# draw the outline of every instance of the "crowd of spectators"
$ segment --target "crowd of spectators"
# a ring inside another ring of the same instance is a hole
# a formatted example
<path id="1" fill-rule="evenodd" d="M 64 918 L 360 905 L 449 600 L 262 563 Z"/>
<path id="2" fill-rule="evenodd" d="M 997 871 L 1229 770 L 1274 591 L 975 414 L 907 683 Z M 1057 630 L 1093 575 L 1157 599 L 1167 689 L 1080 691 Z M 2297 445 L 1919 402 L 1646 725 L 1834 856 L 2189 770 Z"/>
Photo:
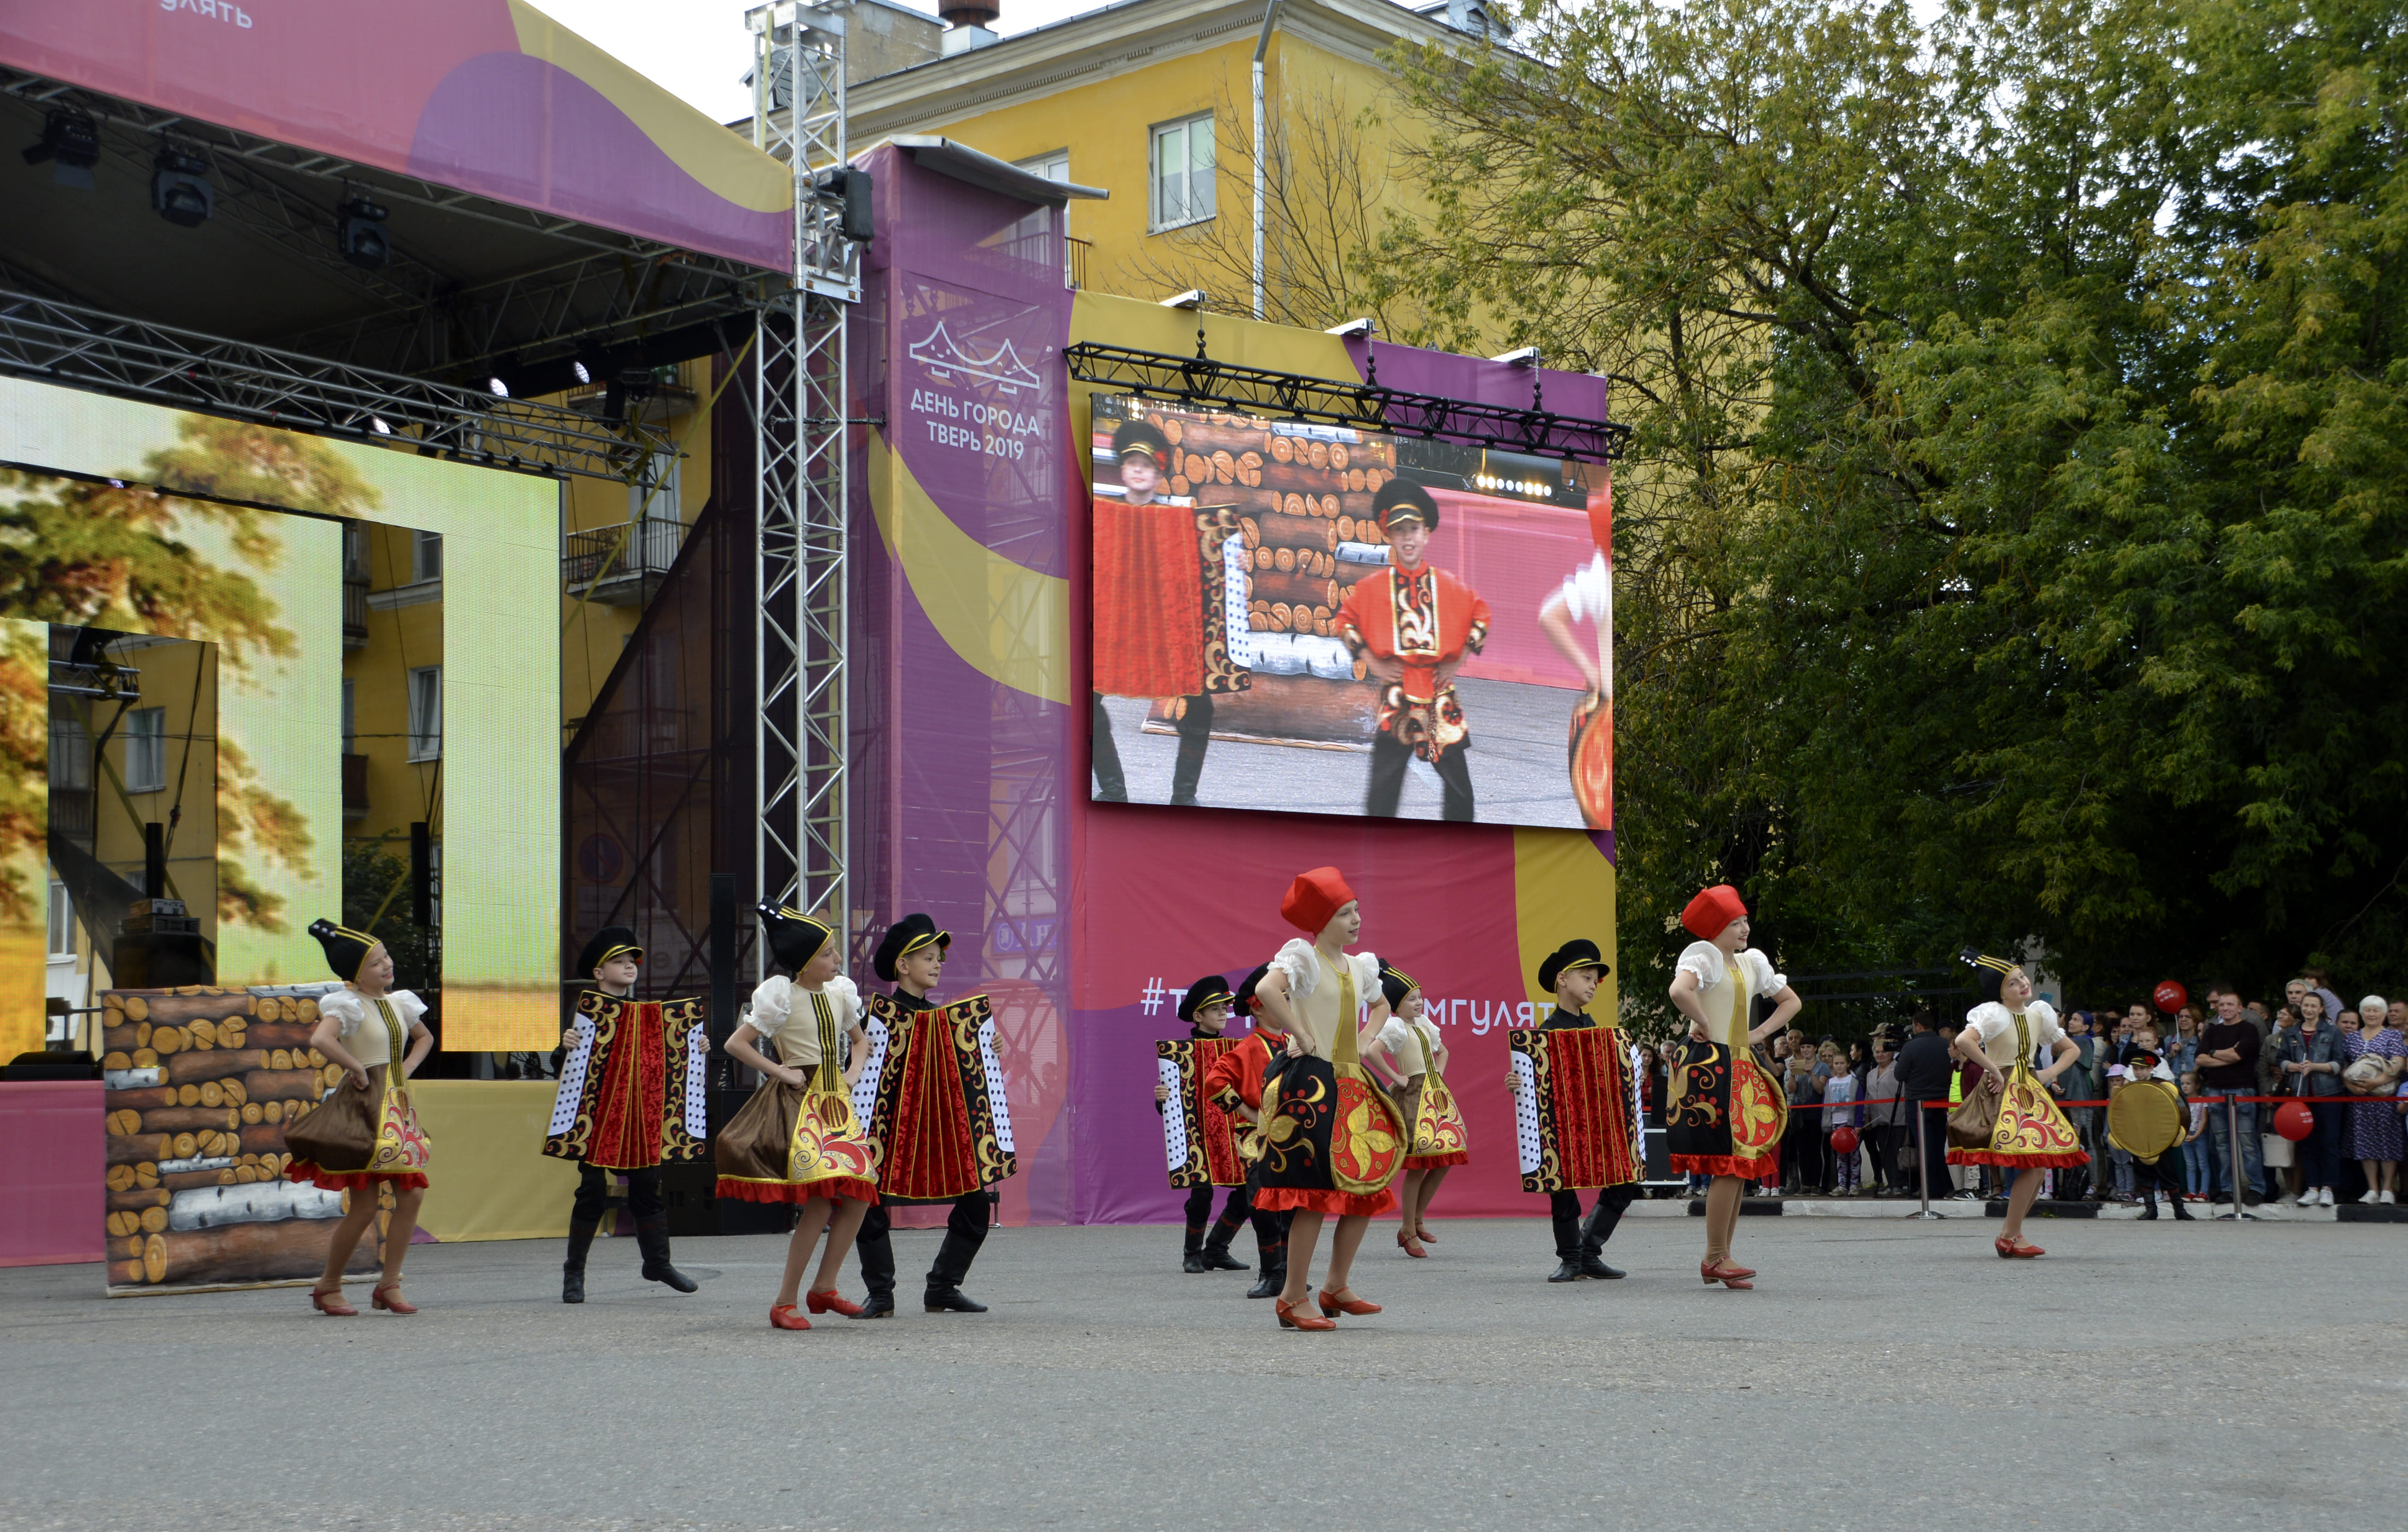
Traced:
<path id="1" fill-rule="evenodd" d="M 2230 1202 L 2236 1162 L 2243 1205 L 2285 1198 L 2301 1206 L 2394 1203 L 2408 1139 L 2408 1002 L 2371 994 L 2349 1005 L 2330 989 L 2322 971 L 2311 970 L 2285 985 L 2280 998 L 2252 998 L 2221 981 L 2165 1017 L 2145 1002 L 2070 1010 L 2059 1019 L 2078 1055 L 2051 1086 L 2092 1157 L 2089 1167 L 2050 1171 L 2045 1195 L 2062 1200 L 2138 1202 L 2132 1157 L 2109 1142 L 2105 1101 L 2136 1053 L 2152 1052 L 2164 1060 L 2191 1107 L 2187 1139 L 2176 1150 L 2186 1200 Z M 1927 1189 L 1934 1200 L 2004 1195 L 1993 1170 L 1945 1165 L 1945 1112 L 1921 1104 L 1949 1102 L 1980 1086 L 1980 1070 L 1951 1051 L 1957 1023 L 1923 1011 L 1900 1034 L 1881 1027 L 1863 1042 L 1782 1033 L 1770 1047 L 1771 1067 L 1790 1107 L 1778 1179 L 1758 1188 L 1763 1196 L 1916 1196 Z M 2307 1105 L 2311 1127 L 2296 1141 L 2275 1132 L 2275 1103 L 2251 1097 L 2295 1097 Z M 1654 1048 L 1643 1052 L 1650 1123 L 1658 1122 L 1667 1067 Z"/>

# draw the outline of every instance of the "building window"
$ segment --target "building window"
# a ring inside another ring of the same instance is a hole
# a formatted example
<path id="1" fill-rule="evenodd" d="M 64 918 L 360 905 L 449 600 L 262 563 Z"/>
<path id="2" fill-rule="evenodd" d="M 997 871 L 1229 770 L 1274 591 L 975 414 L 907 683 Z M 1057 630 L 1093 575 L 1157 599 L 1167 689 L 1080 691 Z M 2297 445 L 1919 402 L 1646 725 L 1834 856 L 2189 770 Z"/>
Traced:
<path id="1" fill-rule="evenodd" d="M 165 765 L 165 708 L 136 709 L 126 716 L 124 766 L 128 793 L 150 793 L 164 790 L 166 785 Z"/>
<path id="2" fill-rule="evenodd" d="M 416 762 L 438 759 L 441 753 L 442 700 L 440 666 L 412 669 L 408 673 L 408 707 L 409 761 Z"/>
<path id="3" fill-rule="evenodd" d="M 1055 183 L 1067 184 L 1069 180 L 1069 154 L 1067 149 L 1015 163 L 1019 167 Z"/>
<path id="4" fill-rule="evenodd" d="M 438 581 L 442 573 L 442 538 L 440 535 L 420 531 L 412 533 L 412 582 Z"/>
<path id="5" fill-rule="evenodd" d="M 355 686 L 353 678 L 343 678 L 341 685 L 340 718 L 343 753 L 348 754 L 355 753 Z"/>
<path id="6" fill-rule="evenodd" d="M 628 520 L 632 523 L 648 518 L 681 522 L 681 459 L 675 451 L 653 453 L 646 475 L 628 487 Z"/>
<path id="7" fill-rule="evenodd" d="M 354 521 L 345 521 L 342 524 L 342 555 L 344 579 L 351 580 L 366 580 L 369 579 L 369 556 L 366 523 Z"/>
<path id="8" fill-rule="evenodd" d="M 1212 118 L 1210 114 L 1152 128 L 1150 219 L 1153 233 L 1211 219 L 1215 212 L 1214 142 Z"/>
<path id="9" fill-rule="evenodd" d="M 92 752 L 90 737 L 77 722 L 53 718 L 50 737 L 49 787 L 53 792 L 86 793 L 92 790 Z"/>
<path id="10" fill-rule="evenodd" d="M 72 906 L 66 887 L 62 881 L 52 880 L 48 884 L 48 953 L 51 959 L 72 959 L 74 955 L 73 940 L 74 922 Z"/>

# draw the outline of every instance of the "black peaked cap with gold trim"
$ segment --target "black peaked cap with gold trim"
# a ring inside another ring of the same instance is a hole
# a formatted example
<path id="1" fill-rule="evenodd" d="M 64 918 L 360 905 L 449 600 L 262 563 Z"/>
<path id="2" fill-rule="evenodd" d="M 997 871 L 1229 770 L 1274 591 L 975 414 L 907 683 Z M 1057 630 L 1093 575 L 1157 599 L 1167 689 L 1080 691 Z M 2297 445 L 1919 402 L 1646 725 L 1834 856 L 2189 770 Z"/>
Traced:
<path id="1" fill-rule="evenodd" d="M 949 933 L 939 930 L 931 917 L 921 911 L 901 918 L 887 930 L 875 953 L 873 964 L 876 972 L 882 981 L 892 983 L 897 980 L 896 964 L 900 958 L 933 943 L 941 951 L 949 951 L 951 938 Z"/>
<path id="2" fill-rule="evenodd" d="M 1958 959 L 1971 968 L 1977 989 L 1985 1002 L 2000 1002 L 2002 979 L 2020 966 L 2011 960 L 1979 952 L 1971 947 L 1959 951 Z"/>
<path id="3" fill-rule="evenodd" d="M 1160 430 L 1144 419 L 1131 419 L 1123 422 L 1113 434 L 1112 450 L 1115 462 L 1133 453 L 1144 453 L 1159 465 L 1167 463 L 1170 453 L 1169 444 Z"/>
<path id="4" fill-rule="evenodd" d="M 331 971 L 347 982 L 355 981 L 366 957 L 379 942 L 379 938 L 320 918 L 308 926 L 308 934 L 319 940 Z"/>
<path id="5" fill-rule="evenodd" d="M 1603 960 L 1600 950 L 1595 942 L 1586 938 L 1575 938 L 1565 943 L 1542 961 L 1537 972 L 1538 982 L 1542 989 L 1553 990 L 1560 975 L 1584 967 L 1596 967 L 1601 979 L 1611 972 L 1610 967 Z"/>
<path id="6" fill-rule="evenodd" d="M 1406 996 L 1419 988 L 1418 982 L 1393 966 L 1383 965 L 1381 971 L 1382 989 L 1390 1011 L 1396 1012 Z"/>
<path id="7" fill-rule="evenodd" d="M 1440 523 L 1440 509 L 1434 498 L 1423 485 L 1405 478 L 1393 478 L 1383 484 L 1375 494 L 1372 508 L 1375 520 L 1383 531 L 1391 528 L 1395 523 L 1408 520 L 1416 521 L 1434 532 Z"/>
<path id="8" fill-rule="evenodd" d="M 1253 1016 L 1257 987 L 1269 971 L 1269 965 L 1259 966 L 1246 975 L 1235 991 L 1233 1004 L 1240 1012 Z"/>
<path id="9" fill-rule="evenodd" d="M 825 923 L 793 909 L 764 902 L 755 907 L 774 962 L 791 974 L 796 974 L 818 955 L 833 935 L 832 927 Z"/>
<path id="10" fill-rule="evenodd" d="M 602 964 L 616 956 L 633 954 L 640 963 L 644 951 L 632 929 L 622 924 L 603 927 L 590 938 L 581 951 L 578 962 L 577 982 L 590 981 Z"/>
<path id="11" fill-rule="evenodd" d="M 1225 976 L 1212 974 L 1199 979 L 1188 988 L 1178 1005 L 1177 1015 L 1181 1021 L 1192 1024 L 1197 1010 L 1214 1003 L 1233 1003 L 1234 997 Z"/>

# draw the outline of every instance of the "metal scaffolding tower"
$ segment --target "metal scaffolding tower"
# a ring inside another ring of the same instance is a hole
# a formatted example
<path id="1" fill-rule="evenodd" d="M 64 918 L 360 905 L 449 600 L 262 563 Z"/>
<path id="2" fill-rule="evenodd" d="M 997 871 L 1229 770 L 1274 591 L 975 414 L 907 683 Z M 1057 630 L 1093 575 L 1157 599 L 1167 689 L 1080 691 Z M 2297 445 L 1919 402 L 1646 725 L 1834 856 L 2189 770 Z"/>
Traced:
<path id="1" fill-rule="evenodd" d="M 860 248 L 844 235 L 845 46 L 844 19 L 787 0 L 747 13 L 755 46 L 753 141 L 792 166 L 795 184 L 795 265 L 792 289 L 758 309 L 752 372 L 757 502 L 755 643 L 760 703 L 756 736 L 757 898 L 822 914 L 845 934 L 849 967 L 857 944 L 849 889 L 848 716 L 846 682 L 849 453 L 846 352 L 848 312 L 860 297 Z"/>

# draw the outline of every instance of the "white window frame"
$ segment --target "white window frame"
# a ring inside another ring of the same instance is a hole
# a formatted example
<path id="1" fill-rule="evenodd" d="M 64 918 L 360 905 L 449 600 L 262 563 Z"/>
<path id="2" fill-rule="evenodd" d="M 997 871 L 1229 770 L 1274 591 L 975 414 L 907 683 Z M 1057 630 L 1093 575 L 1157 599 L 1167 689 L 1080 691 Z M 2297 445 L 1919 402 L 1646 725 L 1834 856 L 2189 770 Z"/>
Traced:
<path id="1" fill-rule="evenodd" d="M 162 792 L 167 787 L 165 755 L 165 708 L 134 709 L 127 714 L 122 737 L 125 784 L 128 794 L 145 794 Z"/>
<path id="2" fill-rule="evenodd" d="M 414 530 L 411 535 L 411 583 L 440 581 L 442 570 L 442 537 L 440 534 Z"/>
<path id="3" fill-rule="evenodd" d="M 441 666 L 412 668 L 408 674 L 408 760 L 413 763 L 439 760 L 442 749 L 442 704 Z"/>
<path id="4" fill-rule="evenodd" d="M 1217 157 L 1211 111 L 1154 125 L 1149 131 L 1147 167 L 1149 200 L 1149 233 L 1159 234 L 1210 221 L 1217 215 Z M 1183 167 L 1181 173 L 1179 213 L 1172 217 L 1166 209 L 1167 196 L 1162 166 L 1164 144 L 1174 137 L 1179 141 Z M 1195 131 L 1202 128 L 1204 150 L 1208 157 L 1200 165 L 1197 163 Z M 1197 172 L 1202 170 L 1204 210 L 1196 211 Z"/>
<path id="5" fill-rule="evenodd" d="M 62 724 L 54 720 L 51 730 L 49 766 L 49 786 L 51 791 L 71 792 L 89 792 L 93 790 L 92 754 L 90 737 L 79 723 L 69 721 Z"/>
<path id="6" fill-rule="evenodd" d="M 46 915 L 48 957 L 52 960 L 72 960 L 75 955 L 74 936 L 75 923 L 71 900 L 65 883 L 54 878 L 49 881 Z"/>

